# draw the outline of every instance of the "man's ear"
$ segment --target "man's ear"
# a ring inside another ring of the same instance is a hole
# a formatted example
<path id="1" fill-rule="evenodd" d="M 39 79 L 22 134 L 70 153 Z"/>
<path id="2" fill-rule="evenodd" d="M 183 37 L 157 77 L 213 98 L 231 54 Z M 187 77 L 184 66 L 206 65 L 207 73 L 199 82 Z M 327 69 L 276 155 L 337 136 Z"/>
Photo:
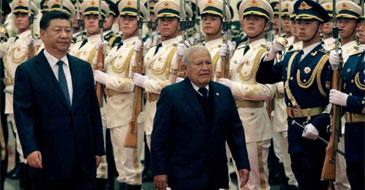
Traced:
<path id="1" fill-rule="evenodd" d="M 46 31 L 44 30 L 40 30 L 40 37 L 43 42 L 46 37 Z"/>

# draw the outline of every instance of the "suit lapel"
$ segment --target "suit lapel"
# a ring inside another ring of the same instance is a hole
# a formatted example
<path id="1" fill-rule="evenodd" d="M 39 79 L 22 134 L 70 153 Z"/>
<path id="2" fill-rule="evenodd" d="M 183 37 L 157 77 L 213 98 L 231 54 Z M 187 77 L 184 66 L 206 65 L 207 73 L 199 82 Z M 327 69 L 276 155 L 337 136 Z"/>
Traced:
<path id="1" fill-rule="evenodd" d="M 79 82 L 79 79 L 80 73 L 78 69 L 80 68 L 77 65 L 77 60 L 73 57 L 69 55 L 67 55 L 68 60 L 69 62 L 71 75 L 72 81 L 73 92 L 72 95 L 72 110 L 75 110 L 76 104 L 77 106 L 78 98 L 80 98 L 76 95 L 80 94 L 77 92 L 79 88 L 78 86 Z"/>
<path id="2" fill-rule="evenodd" d="M 63 94 L 56 78 L 45 56 L 43 52 L 42 50 L 42 52 L 38 54 L 36 58 L 37 68 L 41 76 L 45 79 L 44 81 L 49 84 L 50 88 L 60 100 L 64 106 L 65 105 L 69 110 L 70 108 L 70 107 L 66 101 L 66 99 Z"/>
<path id="3" fill-rule="evenodd" d="M 186 103 L 187 101 L 189 105 L 196 113 L 197 119 L 198 120 L 200 124 L 199 126 L 202 127 L 202 128 L 205 132 L 207 128 L 207 123 L 204 118 L 205 118 L 205 116 L 203 110 L 201 105 L 200 107 L 200 101 L 199 103 L 198 99 L 195 94 L 196 93 L 194 89 L 190 83 L 190 80 L 187 78 L 185 78 L 184 82 L 183 80 L 184 86 L 184 95 L 186 99 Z"/>
<path id="4" fill-rule="evenodd" d="M 214 117 L 213 127 L 212 134 L 213 134 L 217 127 L 219 123 L 219 116 L 223 113 L 219 113 L 219 110 L 223 110 L 221 109 L 220 108 L 220 98 L 221 94 L 218 89 L 214 87 L 213 82 L 210 82 L 209 86 L 210 96 L 212 96 L 214 104 L 214 114 L 213 119 Z"/>

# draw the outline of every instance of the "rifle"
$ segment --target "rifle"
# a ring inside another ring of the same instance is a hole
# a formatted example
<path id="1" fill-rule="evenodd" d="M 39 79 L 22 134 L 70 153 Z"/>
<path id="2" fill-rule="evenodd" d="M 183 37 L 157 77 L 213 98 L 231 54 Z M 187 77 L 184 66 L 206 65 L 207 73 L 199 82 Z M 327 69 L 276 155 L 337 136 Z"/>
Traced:
<path id="1" fill-rule="evenodd" d="M 96 69 L 102 71 L 104 70 L 104 57 L 105 59 L 104 50 L 104 45 L 103 45 L 99 47 L 98 46 L 97 57 L 97 65 Z M 99 0 L 98 12 L 98 16 L 100 33 L 100 39 L 102 43 L 104 41 L 103 34 L 103 23 L 104 21 L 101 14 L 101 8 L 102 0 Z M 99 106 L 102 107 L 103 103 L 103 84 L 98 82 L 96 84 L 96 92 L 99 103 Z"/>
<path id="2" fill-rule="evenodd" d="M 34 34 L 33 24 L 34 18 L 34 14 L 32 14 L 32 10 L 31 5 L 32 1 L 30 0 L 29 0 L 28 5 L 28 12 L 29 26 L 31 29 L 31 39 L 32 37 L 30 44 L 28 46 L 28 59 L 30 59 L 35 55 L 34 42 L 35 39 Z"/>
<path id="3" fill-rule="evenodd" d="M 182 30 L 182 40 L 179 42 L 184 44 L 187 38 L 186 30 L 187 28 L 188 22 L 186 19 L 186 5 L 185 0 L 180 0 L 180 13 L 181 17 L 180 22 L 180 30 Z M 176 78 L 179 77 L 184 77 L 185 75 L 184 69 L 185 70 L 183 63 L 183 59 L 182 61 L 183 56 L 179 55 L 177 57 L 178 69 L 177 74 L 173 77 L 172 82 L 176 82 Z"/>
<path id="4" fill-rule="evenodd" d="M 339 135 L 341 134 L 341 107 L 332 103 L 331 124 L 331 129 L 332 129 L 329 142 L 326 148 L 326 153 L 323 167 L 321 177 L 322 180 L 334 181 L 336 177 L 336 150 L 338 146 Z M 333 0 L 333 36 L 335 39 L 335 50 L 340 56 L 340 60 L 339 67 L 333 71 L 332 82 L 332 89 L 341 90 L 342 81 L 341 78 L 340 73 L 343 62 L 341 54 L 341 50 L 339 48 L 339 30 L 337 26 L 336 13 L 336 0 Z"/>
<path id="5" fill-rule="evenodd" d="M 133 110 L 131 119 L 129 123 L 128 134 L 127 132 L 126 138 L 124 144 L 125 147 L 132 148 L 137 148 L 138 140 L 138 117 L 139 115 L 142 111 L 142 88 L 135 85 L 134 89 L 134 93 Z M 135 64 L 133 67 L 132 71 L 135 73 L 143 73 L 143 44 L 142 42 L 142 47 L 140 51 L 135 53 Z M 140 0 L 137 0 L 137 17 L 138 33 L 138 37 L 141 42 L 142 39 L 142 30 L 143 20 L 141 20 L 140 4 Z"/>
<path id="6" fill-rule="evenodd" d="M 227 48 L 229 48 L 228 43 L 230 36 L 230 18 L 227 17 L 227 6 L 229 6 L 229 0 L 223 0 L 223 20 L 222 27 L 224 35 L 223 38 L 223 43 L 226 44 Z M 226 55 L 226 56 L 220 58 L 222 59 L 220 71 L 221 72 L 217 72 L 217 78 L 229 78 L 229 66 L 230 62 L 229 57 L 229 49 Z"/>
<path id="7" fill-rule="evenodd" d="M 199 6 L 199 0 L 196 0 L 195 7 L 195 25 L 196 23 L 195 28 L 197 29 L 195 29 L 197 33 L 196 32 L 195 44 L 200 43 L 202 40 L 202 36 L 203 36 L 201 31 L 200 20 L 201 20 L 200 18 L 198 4 Z"/>

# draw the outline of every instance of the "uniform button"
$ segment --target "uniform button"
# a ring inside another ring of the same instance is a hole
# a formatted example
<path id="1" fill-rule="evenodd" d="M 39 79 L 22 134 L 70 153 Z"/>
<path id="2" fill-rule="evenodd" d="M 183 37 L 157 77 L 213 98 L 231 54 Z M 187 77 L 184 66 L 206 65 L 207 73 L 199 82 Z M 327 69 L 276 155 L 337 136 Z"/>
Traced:
<path id="1" fill-rule="evenodd" d="M 350 72 L 351 70 L 352 69 L 347 69 L 347 72 Z"/>
<path id="2" fill-rule="evenodd" d="M 363 99 L 362 104 L 365 104 L 365 101 Z"/>
<path id="3" fill-rule="evenodd" d="M 293 77 L 290 77 L 290 80 L 293 80 Z"/>
<path id="4" fill-rule="evenodd" d="M 349 93 L 350 96 L 352 96 L 352 93 Z"/>
<path id="5" fill-rule="evenodd" d="M 352 78 L 351 83 L 354 83 L 354 80 Z"/>
<path id="6" fill-rule="evenodd" d="M 308 80 L 305 79 L 302 81 L 306 82 Z"/>

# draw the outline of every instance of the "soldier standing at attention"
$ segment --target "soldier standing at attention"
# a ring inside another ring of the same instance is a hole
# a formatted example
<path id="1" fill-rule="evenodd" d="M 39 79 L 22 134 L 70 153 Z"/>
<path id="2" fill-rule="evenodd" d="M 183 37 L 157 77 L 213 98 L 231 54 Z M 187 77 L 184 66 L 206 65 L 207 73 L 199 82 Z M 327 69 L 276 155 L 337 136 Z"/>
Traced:
<path id="1" fill-rule="evenodd" d="M 157 25 L 161 38 L 161 43 L 149 49 L 144 58 L 144 62 L 145 76 L 134 72 L 133 79 L 134 85 L 144 88 L 147 94 L 147 101 L 145 107 L 145 116 L 144 125 L 148 147 L 150 147 L 150 142 L 154 117 L 156 110 L 156 104 L 159 98 L 162 88 L 174 82 L 172 79 L 176 76 L 178 67 L 177 58 L 177 46 L 179 42 L 177 36 L 179 31 L 180 17 L 180 5 L 178 1 L 174 0 L 160 0 L 154 7 L 158 25 Z M 140 51 L 142 43 L 140 40 L 139 42 L 135 44 L 135 51 Z"/>
<path id="2" fill-rule="evenodd" d="M 143 168 L 139 160 L 141 156 L 143 143 L 143 126 L 138 126 L 138 139 L 137 148 L 126 148 L 124 144 L 129 129 L 128 125 L 133 112 L 134 88 L 132 80 L 133 73 L 132 68 L 136 63 L 136 55 L 134 50 L 134 46 L 138 41 L 137 12 L 137 0 L 126 0 L 119 3 L 118 9 L 120 13 L 119 24 L 120 30 L 123 34 L 123 44 L 113 47 L 106 58 L 106 62 L 107 68 L 106 73 L 96 70 L 94 74 L 96 81 L 106 85 L 107 104 L 105 109 L 107 126 L 110 130 L 111 141 L 113 146 L 115 164 L 118 172 L 119 190 L 140 190 L 142 183 L 142 172 Z M 140 7 L 141 15 L 146 19 L 147 11 L 141 2 Z"/>
<path id="3" fill-rule="evenodd" d="M 256 77 L 257 81 L 263 83 L 275 83 L 284 80 L 285 98 L 287 107 L 288 119 L 288 133 L 289 151 L 291 159 L 293 172 L 298 182 L 299 189 L 327 189 L 328 184 L 320 180 L 322 167 L 324 162 L 326 145 L 317 140 L 318 136 L 326 139 L 330 138 L 326 127 L 330 124 L 330 118 L 328 113 L 324 112 L 328 104 L 328 96 L 331 85 L 332 73 L 328 60 L 328 55 L 325 51 L 320 41 L 320 33 L 323 28 L 323 23 L 329 22 L 329 17 L 326 11 L 321 5 L 314 1 L 308 0 L 298 0 L 294 5 L 294 11 L 297 15 L 296 17 L 299 40 L 303 40 L 303 49 L 287 52 L 282 62 L 274 64 L 274 60 L 278 51 L 285 48 L 277 41 L 274 42 L 268 55 L 260 65 Z M 291 122 L 295 121 L 305 126 L 304 130 Z"/>
<path id="4" fill-rule="evenodd" d="M 257 82 L 255 77 L 257 69 L 261 61 L 268 52 L 267 42 L 264 37 L 265 31 L 269 29 L 269 22 L 273 17 L 273 11 L 269 3 L 264 0 L 247 0 L 240 3 L 239 14 L 241 25 L 248 38 L 247 44 L 239 45 L 233 55 L 230 61 L 230 71 L 231 79 L 221 78 L 219 82 L 229 87 L 236 101 L 239 115 L 244 127 L 246 143 L 251 169 L 250 179 L 243 189 L 269 189 L 267 160 L 268 158 L 269 148 L 271 144 L 272 133 L 270 125 L 270 120 L 264 104 L 266 100 L 271 100 L 274 94 L 274 87 L 271 85 L 264 85 Z"/>
<path id="5" fill-rule="evenodd" d="M 341 72 L 342 82 L 342 92 L 334 89 L 330 90 L 330 103 L 343 106 L 346 120 L 345 127 L 345 150 L 346 168 L 348 179 L 353 190 L 360 190 L 365 189 L 364 179 L 365 177 L 365 166 L 364 162 L 365 148 L 365 133 L 364 129 L 365 123 L 365 56 L 364 49 L 360 49 L 351 55 L 344 64 Z M 360 21 L 358 24 L 358 38 L 360 44 L 365 44 L 365 16 L 363 15 L 359 17 Z M 331 51 L 330 56 L 330 62 L 333 69 L 339 68 L 340 60 L 340 56 L 335 51 Z M 348 4 L 353 2 L 347 1 Z"/>
<path id="6" fill-rule="evenodd" d="M 16 37 L 12 37 L 8 39 L 7 45 L 6 55 L 3 57 L 5 74 L 5 114 L 7 114 L 8 126 L 10 126 L 14 133 L 16 142 L 16 149 L 19 157 L 20 165 L 20 186 L 26 189 L 30 188 L 28 179 L 27 174 L 26 158 L 24 156 L 21 144 L 20 143 L 15 121 L 14 119 L 13 104 L 14 79 L 17 66 L 31 58 L 32 58 L 35 52 L 35 47 L 33 46 L 32 25 L 30 21 L 38 14 L 38 10 L 36 6 L 32 1 L 30 4 L 28 0 L 17 0 L 13 1 L 12 8 L 12 12 L 15 16 L 14 20 L 18 33 Z M 31 12 L 29 15 L 29 10 Z"/>
<path id="7" fill-rule="evenodd" d="M 221 71 L 221 67 L 222 61 L 221 57 L 229 56 L 229 52 L 227 52 L 227 46 L 223 45 L 222 47 L 223 41 L 222 29 L 223 25 L 223 18 L 226 17 L 229 21 L 232 15 L 230 13 L 228 5 L 226 8 L 226 16 L 224 16 L 223 7 L 223 1 L 221 0 L 211 1 L 213 0 L 204 0 L 199 2 L 199 9 L 203 11 L 201 12 L 202 24 L 202 30 L 205 36 L 205 40 L 203 43 L 207 48 L 210 53 L 212 60 L 212 81 L 218 81 L 216 73 Z"/>

